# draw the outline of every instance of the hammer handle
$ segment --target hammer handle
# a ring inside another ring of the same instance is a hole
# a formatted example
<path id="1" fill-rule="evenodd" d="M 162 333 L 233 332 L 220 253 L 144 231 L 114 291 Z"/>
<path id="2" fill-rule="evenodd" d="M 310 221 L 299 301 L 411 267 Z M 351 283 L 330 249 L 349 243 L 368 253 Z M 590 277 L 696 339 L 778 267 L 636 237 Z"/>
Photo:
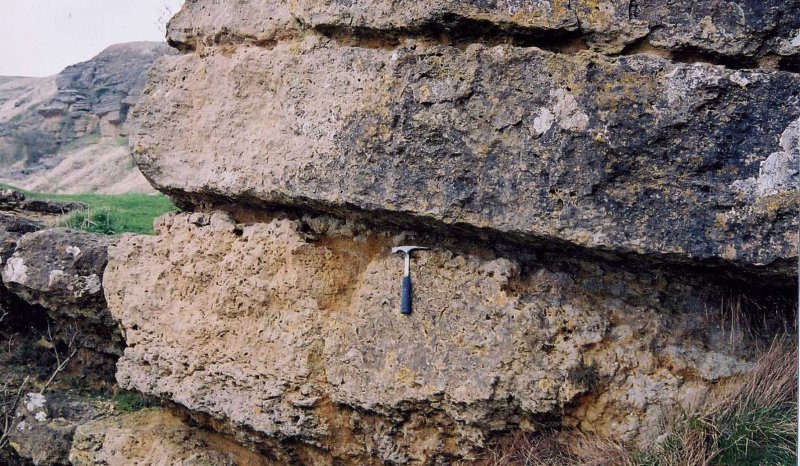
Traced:
<path id="1" fill-rule="evenodd" d="M 412 290 L 411 280 L 410 276 L 404 276 L 402 281 L 401 292 L 401 314 L 410 314 L 412 310 L 412 296 L 411 298 Z"/>

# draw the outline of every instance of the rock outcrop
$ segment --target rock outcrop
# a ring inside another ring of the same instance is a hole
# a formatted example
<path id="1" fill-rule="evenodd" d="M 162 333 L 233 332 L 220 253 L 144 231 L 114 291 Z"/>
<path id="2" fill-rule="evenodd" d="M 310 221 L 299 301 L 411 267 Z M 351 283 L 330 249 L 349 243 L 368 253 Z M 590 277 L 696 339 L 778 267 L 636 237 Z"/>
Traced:
<path id="1" fill-rule="evenodd" d="M 33 204 L 27 199 L 21 192 L 3 188 L 0 192 L 0 267 L 5 266 L 7 261 L 13 254 L 19 241 L 25 234 L 35 232 L 45 227 L 53 218 L 47 211 L 52 210 L 57 206 L 66 211 L 73 206 L 63 203 L 56 202 L 48 204 L 51 208 L 43 209 L 41 204 L 33 205 L 38 208 L 34 211 L 26 209 Z M 0 280 L 0 316 L 16 315 L 29 313 L 38 314 L 38 310 L 32 310 L 31 305 L 10 292 Z"/>
<path id="2" fill-rule="evenodd" d="M 311 217 L 237 224 L 224 212 L 208 214 L 174 214 L 159 220 L 156 237 L 127 236 L 111 249 L 105 284 L 110 308 L 125 329 L 128 347 L 118 364 L 117 379 L 122 386 L 169 399 L 185 407 L 281 441 L 268 444 L 270 453 L 286 464 L 319 464 L 331 456 L 357 464 L 423 462 L 435 457 L 470 457 L 492 431 L 541 426 L 561 422 L 621 437 L 641 431 L 658 433 L 662 410 L 703 395 L 714 381 L 748 370 L 746 342 L 731 348 L 729 338 L 742 339 L 725 331 L 720 313 L 707 314 L 722 290 L 711 286 L 697 286 L 698 278 L 589 263 L 554 253 L 538 256 L 522 249 L 503 257 L 488 249 L 438 237 L 416 236 L 413 241 L 437 245 L 432 252 L 420 253 L 415 268 L 415 311 L 411 319 L 398 313 L 400 259 L 386 254 L 390 246 L 411 238 L 401 232 L 375 232 L 361 225 Z"/>
<path id="3" fill-rule="evenodd" d="M 17 325 L 27 330 L 33 328 L 46 336 L 46 319 L 53 323 L 52 332 L 59 337 L 69 338 L 78 331 L 84 352 L 84 365 L 94 358 L 93 363 L 106 368 L 86 375 L 88 379 L 108 377 L 109 369 L 113 379 L 113 367 L 124 346 L 121 334 L 108 310 L 102 288 L 102 278 L 107 262 L 107 248 L 114 241 L 113 237 L 76 230 L 53 227 L 64 213 L 85 207 L 80 203 L 32 199 L 28 199 L 20 192 L 0 189 L 0 317 L 4 314 Z"/>
<path id="4" fill-rule="evenodd" d="M 282 0 L 230 3 L 219 0 L 187 1 L 184 8 L 171 20 L 168 39 L 172 45 L 185 50 L 226 42 L 271 45 L 299 29 L 312 29 L 346 35 L 373 33 L 385 40 L 404 35 L 430 36 L 444 33 L 478 41 L 486 36 L 498 36 L 519 41 L 542 41 L 545 45 L 565 40 L 576 41 L 576 45 L 611 54 L 633 47 L 654 49 L 667 54 L 697 53 L 737 60 L 756 59 L 771 56 L 796 58 L 800 51 L 800 7 L 797 3 L 768 0 L 759 2 L 706 0 L 687 8 L 684 3 L 659 0 L 592 0 L 498 1 L 494 0 L 398 1 L 381 0 L 341 2 L 316 0 L 290 1 Z"/>
<path id="5" fill-rule="evenodd" d="M 22 457 L 27 458 L 36 466 L 57 466 L 67 464 L 76 427 L 101 416 L 104 410 L 104 403 L 100 401 L 77 400 L 64 397 L 46 396 L 37 392 L 24 394 L 17 412 L 16 423 L 9 436 L 11 445 Z"/>
<path id="6" fill-rule="evenodd" d="M 184 54 L 158 59 L 133 114 L 131 141 L 141 173 L 188 212 L 158 219 L 155 237 L 125 235 L 110 248 L 104 286 L 110 312 L 123 328 L 127 347 L 117 365 L 118 384 L 171 402 L 193 421 L 235 436 L 241 443 L 280 464 L 448 464 L 477 457 L 489 442 L 510 432 L 573 427 L 647 445 L 657 440 L 668 410 L 698 403 L 722 380 L 750 369 L 755 349 L 787 326 L 795 300 L 800 146 L 800 76 L 797 71 L 800 3 L 703 1 L 691 7 L 668 1 L 418 2 L 222 1 L 189 1 L 169 25 L 168 40 Z M 430 246 L 413 261 L 414 313 L 398 314 L 401 260 L 388 252 L 400 243 Z"/>
<path id="7" fill-rule="evenodd" d="M 109 416 L 112 405 L 104 396 L 110 396 L 114 380 L 115 364 L 123 348 L 122 334 L 108 312 L 102 290 L 102 276 L 107 260 L 107 248 L 113 241 L 110 237 L 59 228 L 49 228 L 55 216 L 49 213 L 59 207 L 59 203 L 34 203 L 17 192 L 6 190 L 0 192 L 0 264 L 3 279 L 0 283 L 0 341 L 4 349 L 0 357 L 0 378 L 3 388 L 0 418 L 4 419 L 0 434 L 7 437 L 9 448 L 0 448 L 0 464 L 28 464 L 51 466 L 69 464 L 68 457 L 76 428 L 84 423 Z M 17 390 L 22 396 L 18 403 L 13 402 Z"/>

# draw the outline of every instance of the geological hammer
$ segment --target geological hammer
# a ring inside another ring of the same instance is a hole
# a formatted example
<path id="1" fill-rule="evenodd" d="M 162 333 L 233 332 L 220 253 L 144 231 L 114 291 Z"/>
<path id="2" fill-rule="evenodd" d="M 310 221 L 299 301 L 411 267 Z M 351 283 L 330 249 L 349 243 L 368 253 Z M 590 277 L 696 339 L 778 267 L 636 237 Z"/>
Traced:
<path id="1" fill-rule="evenodd" d="M 394 254 L 399 253 L 404 253 L 404 271 L 401 290 L 401 314 L 410 314 L 412 310 L 412 288 L 410 274 L 410 260 L 411 252 L 415 250 L 426 250 L 429 248 L 417 246 L 402 246 L 392 248 L 391 252 Z"/>

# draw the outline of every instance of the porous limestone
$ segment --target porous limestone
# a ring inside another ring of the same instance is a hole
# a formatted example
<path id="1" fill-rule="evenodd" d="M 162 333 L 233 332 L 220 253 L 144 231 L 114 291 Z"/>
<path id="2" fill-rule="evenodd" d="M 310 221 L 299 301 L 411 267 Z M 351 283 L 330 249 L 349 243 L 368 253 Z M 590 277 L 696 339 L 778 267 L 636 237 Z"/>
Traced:
<path id="1" fill-rule="evenodd" d="M 104 284 L 109 307 L 124 328 L 128 346 L 118 364 L 117 378 L 122 387 L 156 395 L 235 427 L 281 441 L 259 445 L 279 460 L 315 464 L 317 457 L 354 464 L 411 463 L 472 456 L 493 432 L 567 424 L 621 438 L 655 438 L 660 432 L 660 413 L 680 402 L 684 390 L 700 392 L 719 379 L 747 371 L 750 346 L 735 329 L 735 346 L 720 319 L 713 286 L 695 286 L 693 277 L 646 271 L 633 274 L 618 266 L 594 264 L 549 253 L 521 253 L 514 259 L 496 256 L 491 250 L 439 238 L 417 237 L 434 249 L 418 253 L 413 265 L 414 313 L 409 317 L 398 313 L 401 260 L 387 251 L 409 234 L 381 232 L 324 217 L 283 218 L 239 225 L 225 211 L 208 214 L 170 214 L 158 220 L 156 237 L 125 235 L 112 247 Z"/>
<path id="2" fill-rule="evenodd" d="M 788 184 L 780 184 L 766 196 L 743 196 L 735 183 L 757 176 L 771 154 L 781 150 L 781 135 L 800 115 L 800 77 L 791 73 L 731 71 L 715 65 L 674 63 L 657 57 L 641 55 L 612 59 L 588 53 L 567 56 L 530 48 L 473 44 L 466 47 L 414 44 L 388 49 L 338 45 L 335 41 L 312 35 L 279 43 L 272 48 L 244 47 L 164 58 L 157 63 L 136 116 L 132 137 L 138 165 L 155 187 L 174 196 L 188 208 L 234 200 L 259 206 L 292 205 L 349 216 L 363 214 L 380 223 L 473 226 L 531 242 L 556 240 L 621 254 L 647 254 L 667 261 L 732 263 L 762 273 L 794 277 L 797 227 L 798 195 Z M 736 84 L 744 78 L 752 81 L 746 88 Z"/>

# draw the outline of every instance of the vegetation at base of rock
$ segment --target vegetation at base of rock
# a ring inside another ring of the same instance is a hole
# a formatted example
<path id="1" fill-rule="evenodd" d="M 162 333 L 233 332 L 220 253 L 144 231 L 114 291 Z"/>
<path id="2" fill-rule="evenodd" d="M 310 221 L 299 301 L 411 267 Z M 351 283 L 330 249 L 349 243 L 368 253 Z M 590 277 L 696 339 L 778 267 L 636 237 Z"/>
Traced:
<path id="1" fill-rule="evenodd" d="M 703 458 L 702 464 L 721 465 L 779 465 L 796 464 L 797 401 L 796 382 L 797 378 L 796 347 L 785 344 L 774 344 L 760 359 L 753 371 L 723 386 L 704 403 L 693 409 L 681 411 L 670 428 L 670 432 L 654 451 L 644 456 L 641 463 L 650 466 L 669 466 L 679 464 L 691 464 L 693 458 Z"/>
<path id="2" fill-rule="evenodd" d="M 115 395 L 113 399 L 116 410 L 124 412 L 129 412 L 136 411 L 150 407 L 158 406 L 158 402 L 153 400 L 148 397 L 132 392 L 126 392 Z"/>
<path id="3" fill-rule="evenodd" d="M 8 188 L 20 191 L 29 199 L 40 199 L 78 202 L 87 206 L 87 210 L 70 214 L 64 221 L 64 226 L 107 234 L 119 234 L 127 232 L 146 234 L 153 234 L 153 220 L 157 217 L 177 209 L 170 199 L 162 194 L 152 195 L 148 194 L 132 193 L 113 195 L 89 194 L 55 194 L 32 192 L 5 185 L 0 184 L 0 188 Z"/>
<path id="4" fill-rule="evenodd" d="M 100 210 L 92 211 L 87 209 L 77 211 L 70 214 L 62 223 L 63 226 L 70 228 L 82 230 L 89 232 L 111 235 L 115 234 L 115 225 L 119 222 L 113 214 L 108 210 Z"/>
<path id="5" fill-rule="evenodd" d="M 762 355 L 753 371 L 729 381 L 696 406 L 677 408 L 664 437 L 652 447 L 644 450 L 605 437 L 577 432 L 555 432 L 532 435 L 516 434 L 501 442 L 482 460 L 472 466 L 537 466 L 600 465 L 611 464 L 623 466 L 698 466 L 702 465 L 775 466 L 796 464 L 797 394 L 795 383 L 797 378 L 797 348 L 793 344 L 775 343 Z"/>

